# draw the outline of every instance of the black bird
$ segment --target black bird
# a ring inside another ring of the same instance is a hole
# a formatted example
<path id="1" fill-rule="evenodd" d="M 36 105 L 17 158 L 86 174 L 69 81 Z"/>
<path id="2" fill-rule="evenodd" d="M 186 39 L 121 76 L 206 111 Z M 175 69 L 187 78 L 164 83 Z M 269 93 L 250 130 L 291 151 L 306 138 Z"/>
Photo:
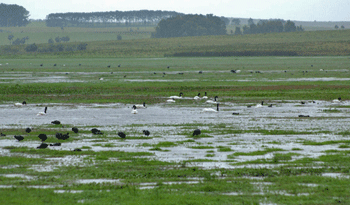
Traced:
<path id="1" fill-rule="evenodd" d="M 233 112 L 232 115 L 239 115 L 239 113 Z"/>
<path id="2" fill-rule="evenodd" d="M 69 138 L 69 133 L 65 134 L 63 134 L 62 137 L 63 140 L 65 140 Z"/>
<path id="3" fill-rule="evenodd" d="M 42 141 L 43 142 L 47 139 L 47 135 L 45 134 L 39 134 L 38 136 Z"/>
<path id="4" fill-rule="evenodd" d="M 118 132 L 118 136 L 122 138 L 125 138 L 126 137 L 125 133 L 121 132 Z"/>
<path id="5" fill-rule="evenodd" d="M 54 64 L 54 66 L 57 66 L 57 64 Z"/>
<path id="6" fill-rule="evenodd" d="M 50 144 L 50 146 L 61 146 L 61 143 L 53 143 L 55 144 Z"/>
<path id="7" fill-rule="evenodd" d="M 50 123 L 53 124 L 57 125 L 61 124 L 61 122 L 57 120 L 55 120 Z"/>
<path id="8" fill-rule="evenodd" d="M 199 74 L 202 74 L 204 72 L 200 71 L 199 70 Z"/>
<path id="9" fill-rule="evenodd" d="M 81 66 L 81 64 L 78 65 Z"/>
<path id="10" fill-rule="evenodd" d="M 201 133 L 200 129 L 195 129 L 193 133 L 193 136 L 196 136 L 201 134 Z"/>
<path id="11" fill-rule="evenodd" d="M 81 149 L 77 148 L 72 151 L 83 151 Z"/>
<path id="12" fill-rule="evenodd" d="M 273 105 L 271 104 L 269 105 L 267 106 L 271 108 L 272 108 Z"/>
<path id="13" fill-rule="evenodd" d="M 55 137 L 60 140 L 64 138 L 63 137 L 62 133 L 57 133 L 56 132 Z"/>
<path id="14" fill-rule="evenodd" d="M 297 117 L 311 117 L 308 115 L 300 115 Z"/>
<path id="15" fill-rule="evenodd" d="M 110 68 L 112 66 L 109 65 L 106 67 Z"/>
<path id="16" fill-rule="evenodd" d="M 4 134 L 1 132 L 0 136 L 6 136 L 6 134 Z"/>
<path id="17" fill-rule="evenodd" d="M 119 64 L 118 67 L 121 67 L 121 64 Z"/>
<path id="18" fill-rule="evenodd" d="M 72 130 L 74 133 L 78 133 L 79 130 L 77 129 L 79 128 L 73 127 Z"/>
<path id="19" fill-rule="evenodd" d="M 167 66 L 168 70 L 170 67 L 171 66 Z"/>
<path id="20" fill-rule="evenodd" d="M 40 64 L 40 66 L 43 66 L 43 64 Z"/>
<path id="21" fill-rule="evenodd" d="M 151 135 L 149 134 L 151 133 L 147 130 L 143 130 L 143 133 L 147 136 Z"/>
<path id="22" fill-rule="evenodd" d="M 41 143 L 43 144 L 39 144 L 41 145 L 36 148 L 38 149 L 43 149 L 48 147 L 48 144 L 44 143 Z"/>
<path id="23" fill-rule="evenodd" d="M 98 129 L 95 128 L 91 129 L 91 132 L 94 134 L 104 134 Z"/>
<path id="24" fill-rule="evenodd" d="M 26 128 L 25 131 L 25 132 L 30 133 L 31 131 L 31 129 L 30 128 Z"/>
<path id="25" fill-rule="evenodd" d="M 303 101 L 301 101 L 301 104 L 305 104 L 305 102 Z"/>
<path id="26" fill-rule="evenodd" d="M 19 141 L 21 141 L 25 138 L 19 135 L 16 135 L 13 137 Z"/>

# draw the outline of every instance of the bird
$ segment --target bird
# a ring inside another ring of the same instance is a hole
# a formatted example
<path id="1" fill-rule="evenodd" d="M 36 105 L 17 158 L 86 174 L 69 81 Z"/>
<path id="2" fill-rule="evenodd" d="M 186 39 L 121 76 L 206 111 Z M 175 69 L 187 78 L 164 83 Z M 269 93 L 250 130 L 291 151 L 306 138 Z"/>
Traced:
<path id="1" fill-rule="evenodd" d="M 196 136 L 201 134 L 201 133 L 200 129 L 195 129 L 193 133 L 193 136 Z"/>
<path id="2" fill-rule="evenodd" d="M 63 140 L 65 140 L 69 138 L 69 133 L 65 134 L 63 134 L 62 137 Z"/>
<path id="3" fill-rule="evenodd" d="M 207 100 L 206 103 L 209 103 L 216 104 L 219 102 L 217 100 L 218 96 L 216 96 L 215 95 L 214 100 Z"/>
<path id="4" fill-rule="evenodd" d="M 336 103 L 340 103 L 341 99 L 341 97 L 337 98 L 339 99 L 335 99 L 331 102 Z"/>
<path id="5" fill-rule="evenodd" d="M 273 105 L 271 104 L 269 105 L 267 106 L 271 108 L 272 108 Z"/>
<path id="6" fill-rule="evenodd" d="M 38 149 L 44 149 L 48 147 L 48 144 L 44 143 L 41 143 L 43 144 L 39 144 L 41 145 L 36 148 Z"/>
<path id="7" fill-rule="evenodd" d="M 301 104 L 305 104 L 305 102 L 303 101 L 301 101 Z"/>
<path id="8" fill-rule="evenodd" d="M 31 128 L 29 128 L 29 127 L 25 129 L 25 132 L 30 133 L 32 131 Z"/>
<path id="9" fill-rule="evenodd" d="M 53 121 L 50 123 L 53 124 L 57 125 L 61 124 L 61 122 L 57 120 Z"/>
<path id="10" fill-rule="evenodd" d="M 61 146 L 61 143 L 52 143 L 54 144 L 50 144 L 50 146 Z"/>
<path id="11" fill-rule="evenodd" d="M 101 78 L 98 79 L 101 80 L 101 81 L 105 79 L 101 77 Z"/>
<path id="12" fill-rule="evenodd" d="M 205 108 L 201 111 L 206 112 L 218 112 L 219 110 L 219 102 L 217 105 L 217 109 L 216 110 L 212 108 Z"/>
<path id="13" fill-rule="evenodd" d="M 151 133 L 147 130 L 143 130 L 143 133 L 147 136 L 151 135 L 149 134 Z"/>
<path id="14" fill-rule="evenodd" d="M 57 66 L 57 64 L 52 65 L 55 66 Z"/>
<path id="15" fill-rule="evenodd" d="M 95 128 L 91 129 L 91 132 L 94 134 L 104 134 L 98 129 Z"/>
<path id="16" fill-rule="evenodd" d="M 72 151 L 83 151 L 81 149 L 77 148 Z"/>
<path id="17" fill-rule="evenodd" d="M 167 102 L 171 103 L 175 103 L 175 99 L 173 97 L 172 99 L 168 99 Z"/>
<path id="18" fill-rule="evenodd" d="M 125 138 L 126 136 L 126 134 L 122 132 L 118 132 L 118 136 L 122 138 Z"/>
<path id="19" fill-rule="evenodd" d="M 239 113 L 233 112 L 232 115 L 239 115 Z"/>
<path id="20" fill-rule="evenodd" d="M 38 136 L 42 141 L 42 142 L 46 141 L 47 137 L 47 135 L 45 134 L 39 134 Z"/>
<path id="21" fill-rule="evenodd" d="M 199 74 L 202 74 L 204 72 L 200 71 L 199 70 Z"/>
<path id="22" fill-rule="evenodd" d="M 55 137 L 60 140 L 63 139 L 62 135 L 63 137 L 62 133 L 57 133 L 56 132 Z"/>
<path id="23" fill-rule="evenodd" d="M 106 67 L 110 68 L 112 66 L 109 65 Z"/>
<path id="24" fill-rule="evenodd" d="M 171 96 L 168 98 L 177 99 L 181 99 L 183 95 L 182 91 L 181 93 L 180 91 L 179 96 Z"/>
<path id="25" fill-rule="evenodd" d="M 144 101 L 143 104 L 137 104 L 135 105 L 137 109 L 138 108 L 146 108 L 146 106 L 144 105 L 146 105 Z"/>
<path id="26" fill-rule="evenodd" d="M 133 114 L 137 114 L 138 113 L 137 109 L 135 105 L 134 104 L 132 108 L 134 109 L 130 112 Z"/>
<path id="27" fill-rule="evenodd" d="M 207 92 L 204 93 L 206 94 L 201 98 L 206 99 L 209 98 L 207 96 Z"/>
<path id="28" fill-rule="evenodd" d="M 47 111 L 47 107 L 45 107 L 44 112 L 40 112 L 36 115 L 39 116 L 46 115 Z"/>
<path id="29" fill-rule="evenodd" d="M 0 136 L 6 136 L 6 134 L 3 134 L 1 131 Z"/>
<path id="30" fill-rule="evenodd" d="M 25 137 L 18 135 L 16 135 L 13 137 L 19 141 L 22 141 L 24 138 Z"/>
<path id="31" fill-rule="evenodd" d="M 40 66 L 43 66 L 43 64 L 40 64 Z"/>
<path id="32" fill-rule="evenodd" d="M 261 104 L 257 104 L 255 107 L 255 108 L 259 108 L 263 107 L 263 103 L 264 103 L 262 100 Z"/>
<path id="33" fill-rule="evenodd" d="M 193 98 L 196 100 L 200 99 L 200 93 L 198 93 L 198 95 Z"/>
<path id="34" fill-rule="evenodd" d="M 300 115 L 297 117 L 311 117 L 308 115 Z"/>
<path id="35" fill-rule="evenodd" d="M 23 103 L 15 103 L 14 106 L 19 107 L 20 107 L 27 104 L 26 101 L 21 102 Z"/>
<path id="36" fill-rule="evenodd" d="M 78 133 L 78 131 L 79 131 L 77 127 L 73 127 L 72 130 L 74 133 Z"/>
<path id="37" fill-rule="evenodd" d="M 121 67 L 121 64 L 119 64 L 118 67 Z"/>
<path id="38" fill-rule="evenodd" d="M 171 66 L 167 66 L 168 70 L 170 67 Z"/>

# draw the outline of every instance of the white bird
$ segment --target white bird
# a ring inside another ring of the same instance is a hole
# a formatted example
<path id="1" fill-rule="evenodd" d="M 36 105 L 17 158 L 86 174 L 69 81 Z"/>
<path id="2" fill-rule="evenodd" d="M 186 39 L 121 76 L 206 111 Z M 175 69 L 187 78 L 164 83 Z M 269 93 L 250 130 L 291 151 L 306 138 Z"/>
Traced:
<path id="1" fill-rule="evenodd" d="M 217 104 L 217 109 L 216 110 L 212 108 L 205 108 L 204 107 L 203 112 L 218 112 L 219 110 L 219 104 Z"/>
<path id="2" fill-rule="evenodd" d="M 331 102 L 336 103 L 340 103 L 341 99 L 341 97 L 337 98 L 339 99 L 335 99 Z"/>
<path id="3" fill-rule="evenodd" d="M 181 99 L 183 95 L 183 94 L 184 93 L 180 92 L 179 96 L 171 96 L 168 98 L 177 99 Z"/>
<path id="4" fill-rule="evenodd" d="M 168 99 L 167 102 L 171 103 L 175 103 L 175 99 L 173 97 L 172 99 Z"/>
<path id="5" fill-rule="evenodd" d="M 146 108 L 146 106 L 144 105 L 146 105 L 144 101 L 143 104 L 137 104 L 135 105 L 137 109 L 138 108 Z"/>
<path id="6" fill-rule="evenodd" d="M 44 112 L 40 112 L 36 115 L 39 116 L 46 115 L 47 111 L 47 107 L 46 106 Z"/>
<path id="7" fill-rule="evenodd" d="M 205 99 L 209 98 L 207 96 L 207 92 L 205 92 L 205 96 L 201 97 L 204 99 Z"/>
<path id="8" fill-rule="evenodd" d="M 105 79 L 101 77 L 101 78 L 98 79 L 101 80 L 101 81 Z"/>
<path id="9" fill-rule="evenodd" d="M 258 104 L 254 107 L 257 108 L 262 108 L 263 106 L 263 101 L 260 103 L 262 104 Z"/>
<path id="10" fill-rule="evenodd" d="M 200 99 L 200 93 L 198 93 L 198 95 L 193 98 L 196 100 Z"/>
<path id="11" fill-rule="evenodd" d="M 133 114 L 137 114 L 138 113 L 137 109 L 135 105 L 133 105 L 133 110 L 130 112 Z"/>
<path id="12" fill-rule="evenodd" d="M 218 96 L 216 96 L 215 95 L 214 100 L 207 100 L 206 103 L 209 103 L 216 104 L 219 102 L 217 100 Z"/>
<path id="13" fill-rule="evenodd" d="M 23 103 L 15 103 L 14 106 L 19 107 L 24 106 L 22 105 L 26 105 L 26 101 L 21 102 Z"/>

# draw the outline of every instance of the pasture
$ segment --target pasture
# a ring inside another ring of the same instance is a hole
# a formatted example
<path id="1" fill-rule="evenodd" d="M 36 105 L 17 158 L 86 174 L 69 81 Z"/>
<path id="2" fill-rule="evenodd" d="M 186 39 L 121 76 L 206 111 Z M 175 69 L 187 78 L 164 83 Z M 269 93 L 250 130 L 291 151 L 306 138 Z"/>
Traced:
<path id="1" fill-rule="evenodd" d="M 22 58 L 18 59 L 4 58 L 0 60 L 0 118 L 1 132 L 7 135 L 0 137 L 0 199 L 8 204 L 196 204 L 346 204 L 349 200 L 349 167 L 350 135 L 348 124 L 350 119 L 349 82 L 349 58 L 345 56 L 295 57 L 240 57 L 184 58 L 85 58 L 77 56 L 66 58 L 42 58 L 38 55 L 33 58 Z M 38 137 L 42 132 L 48 135 L 47 144 L 61 142 L 61 146 L 36 149 L 42 143 Z M 219 112 L 203 112 L 203 108 L 216 108 L 215 104 L 205 103 L 217 96 L 220 107 Z M 147 108 L 139 108 L 137 114 L 131 114 L 132 105 L 144 103 Z M 181 92 L 185 93 L 181 99 L 175 99 L 175 103 L 168 103 L 169 96 L 177 95 Z M 56 139 L 55 133 L 67 133 L 71 136 L 65 140 Z M 92 128 L 99 128 L 104 134 L 95 135 L 90 132 Z M 35 115 L 48 106 L 47 114 L 42 116 Z M 28 104 L 15 108 L 14 103 L 24 101 Z M 14 135 L 23 135 L 23 141 L 14 140 Z M 195 129 L 201 129 L 201 134 L 196 136 L 192 134 Z M 117 132 L 124 132 L 127 138 L 119 138 Z M 62 123 L 56 126 L 50 123 L 57 119 Z M 145 137 L 142 130 L 149 130 L 151 134 Z M 73 133 L 71 127 L 78 127 L 79 133 Z M 24 132 L 27 127 L 33 128 L 31 133 Z M 202 93 L 199 100 L 193 99 L 198 93 Z M 209 99 L 202 98 L 206 91 Z M 332 101 L 340 97 L 341 101 Z"/>

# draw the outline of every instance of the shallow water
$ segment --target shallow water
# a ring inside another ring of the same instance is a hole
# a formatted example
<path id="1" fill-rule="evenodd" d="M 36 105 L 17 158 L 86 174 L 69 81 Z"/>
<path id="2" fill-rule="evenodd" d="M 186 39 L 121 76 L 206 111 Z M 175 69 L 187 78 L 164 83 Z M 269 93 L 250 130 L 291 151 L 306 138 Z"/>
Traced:
<path id="1" fill-rule="evenodd" d="M 99 143 L 103 145 L 107 143 L 115 145 L 115 147 L 92 146 L 97 142 L 91 142 L 95 137 L 91 134 L 80 134 L 72 136 L 82 140 L 65 143 L 60 147 L 49 147 L 49 149 L 68 150 L 88 146 L 94 151 L 118 150 L 132 152 L 146 151 L 154 153 L 157 160 L 181 162 L 185 160 L 208 159 L 214 162 L 196 162 L 186 163 L 186 166 L 197 166 L 209 169 L 219 168 L 250 167 L 273 167 L 277 165 L 265 164 L 238 166 L 233 165 L 234 162 L 244 162 L 259 159 L 270 159 L 275 155 L 271 153 L 255 156 L 235 156 L 234 161 L 227 162 L 227 156 L 236 152 L 249 152 L 271 148 L 282 148 L 281 153 L 288 152 L 294 152 L 301 155 L 293 158 L 293 160 L 305 157 L 318 157 L 325 154 L 324 151 L 332 149 L 338 149 L 339 144 L 319 146 L 301 145 L 300 140 L 318 141 L 343 140 L 348 137 L 332 134 L 274 135 L 264 135 L 257 133 L 232 134 L 216 135 L 210 134 L 211 138 L 197 138 L 194 143 L 181 144 L 174 147 L 161 147 L 168 152 L 158 151 L 150 151 L 151 147 L 142 146 L 143 143 L 155 144 L 166 141 L 175 142 L 188 140 L 187 135 L 180 134 L 188 124 L 200 124 L 200 129 L 205 130 L 211 129 L 209 125 L 222 125 L 227 128 L 246 130 L 264 129 L 269 130 L 292 130 L 297 132 L 304 131 L 316 132 L 321 131 L 328 131 L 336 133 L 348 130 L 347 124 L 350 120 L 349 108 L 337 108 L 340 112 L 333 113 L 323 112 L 331 106 L 342 105 L 350 105 L 347 101 L 338 104 L 322 101 L 301 105 L 299 101 L 280 102 L 276 101 L 271 109 L 266 106 L 262 108 L 248 108 L 242 104 L 233 105 L 228 103 L 222 103 L 221 110 L 215 113 L 202 112 L 203 107 L 214 107 L 203 102 L 199 107 L 178 107 L 174 105 L 151 105 L 144 109 L 139 109 L 136 115 L 131 114 L 131 105 L 115 104 L 48 104 L 47 116 L 36 116 L 36 113 L 43 110 L 44 105 L 39 106 L 31 104 L 18 108 L 12 104 L 0 105 L 0 127 L 5 128 L 14 128 L 23 129 L 48 124 L 54 120 L 60 120 L 62 124 L 70 124 L 76 126 L 96 126 L 103 131 L 113 132 L 106 136 L 107 140 L 111 136 L 115 137 L 118 131 L 126 131 L 129 136 L 143 136 L 142 130 L 147 129 L 151 131 L 151 136 L 161 136 L 156 138 L 132 139 L 119 140 L 113 139 Z M 38 171 L 51 171 L 60 166 L 79 165 L 83 163 L 83 158 L 68 156 L 63 158 L 48 158 L 52 162 L 47 166 L 33 166 L 32 168 Z M 36 148 L 41 142 L 31 141 L 16 142 L 11 135 L 0 139 L 0 151 L 0 155 L 9 155 L 8 151 L 1 148 L 7 146 L 24 146 Z M 210 144 L 213 149 L 193 149 L 197 142 L 204 146 Z M 215 147 L 222 146 L 230 147 L 232 151 L 221 152 Z M 213 151 L 213 157 L 205 157 L 208 150 Z M 298 114 L 310 115 L 310 118 L 299 118 Z M 241 115 L 232 115 L 232 112 L 239 112 Z M 62 130 L 69 130 L 71 128 L 56 128 Z M 292 148 L 300 148 L 301 150 L 292 150 Z M 137 124 L 142 126 L 132 127 Z M 233 142 L 236 145 L 228 145 Z"/>

